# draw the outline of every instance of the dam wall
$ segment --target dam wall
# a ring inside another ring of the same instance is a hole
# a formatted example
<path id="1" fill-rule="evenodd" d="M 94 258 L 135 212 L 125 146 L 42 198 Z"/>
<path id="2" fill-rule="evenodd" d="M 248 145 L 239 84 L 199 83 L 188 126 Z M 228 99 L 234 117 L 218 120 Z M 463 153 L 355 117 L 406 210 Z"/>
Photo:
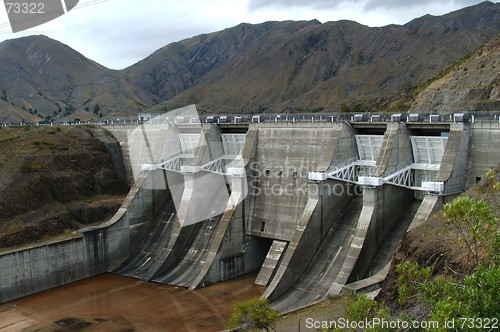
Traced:
<path id="1" fill-rule="evenodd" d="M 272 301 L 278 298 L 286 292 L 300 277 L 307 269 L 326 235 L 350 201 L 355 197 L 356 191 L 352 185 L 338 182 L 329 179 L 327 185 L 319 183 L 313 183 L 309 184 L 310 192 L 308 202 L 303 211 L 300 219 L 295 229 L 294 235 L 284 253 L 283 258 L 263 296 Z M 336 188 L 336 192 L 329 189 Z"/>
<path id="2" fill-rule="evenodd" d="M 422 223 L 447 200 L 469 187 L 485 175 L 486 171 L 500 162 L 500 123 L 403 124 L 399 123 L 315 123 L 264 123 L 218 127 L 214 125 L 182 126 L 168 129 L 145 125 L 134 128 L 118 127 L 109 129 L 120 142 L 125 168 L 120 171 L 135 183 L 116 215 L 102 225 L 81 230 L 70 239 L 0 254 L 0 303 L 109 271 L 118 271 L 127 262 L 135 261 L 128 272 L 143 280 L 161 280 L 193 289 L 229 279 L 253 271 L 259 271 L 258 283 L 268 287 L 264 295 L 273 301 L 285 298 L 281 303 L 285 309 L 298 299 L 304 299 L 304 303 L 336 291 L 339 287 L 366 274 L 374 255 L 401 218 L 407 207 L 423 199 L 411 227 Z M 399 183 L 357 183 L 361 175 L 386 181 L 394 173 L 413 167 L 411 135 L 438 136 L 447 134 L 446 148 L 441 160 L 428 169 L 422 168 L 410 169 L 407 173 L 415 177 L 417 184 L 407 185 Z M 228 161 L 222 136 L 234 130 L 239 134 L 245 133 L 246 140 L 241 152 L 234 160 Z M 183 169 L 142 168 L 145 163 L 154 165 L 173 156 L 181 156 Z M 431 173 L 433 183 L 442 183 L 446 191 L 440 193 L 428 192 L 416 187 Z M 206 142 L 187 155 L 182 145 L 190 142 L 177 139 L 181 135 Z M 145 248 L 153 263 L 143 274 L 138 268 Z M 349 164 L 357 161 L 352 174 L 339 178 L 336 170 L 349 169 Z M 199 219 L 198 212 L 209 213 L 209 217 L 198 223 L 182 223 L 190 219 Z M 326 174 L 320 181 L 309 177 L 310 172 Z M 227 201 L 220 210 L 213 209 L 213 201 Z M 359 146 L 359 142 L 370 142 L 364 151 Z M 222 166 L 218 169 L 210 163 L 218 160 Z M 117 144 L 110 141 L 111 150 L 117 151 Z M 138 144 L 130 145 L 129 137 L 135 138 Z M 246 175 L 237 174 L 243 167 Z M 157 231 L 169 232 L 160 236 Z M 174 202 L 180 202 L 174 211 Z"/>
<path id="3" fill-rule="evenodd" d="M 394 225 L 402 220 L 401 212 L 406 210 L 407 206 L 414 200 L 414 194 L 412 190 L 395 186 L 387 185 L 376 188 L 367 188 L 363 189 L 363 208 L 362 213 L 358 227 L 358 241 L 353 247 L 353 251 L 357 251 L 357 246 L 362 244 L 362 249 L 357 255 L 353 253 L 348 257 L 356 262 L 351 271 L 346 270 L 342 281 L 346 283 L 359 280 L 369 273 L 368 268 L 379 248 L 391 231 L 397 226 Z M 364 241 L 361 240 L 364 234 Z"/>
<path id="4" fill-rule="evenodd" d="M 249 220 L 251 220 L 256 196 L 249 193 L 250 177 L 253 171 L 249 163 L 255 156 L 257 132 L 257 128 L 249 128 L 245 142 L 241 152 L 241 159 L 232 160 L 230 166 L 244 168 L 249 176 L 226 176 L 231 193 L 226 207 L 209 247 L 207 247 L 207 254 L 202 267 L 190 289 L 193 289 L 217 282 L 227 280 L 259 269 L 268 250 L 268 244 L 260 239 L 250 236 Z"/>
<path id="5" fill-rule="evenodd" d="M 398 123 L 388 123 L 384 136 L 379 154 L 376 161 L 375 170 L 372 175 L 379 177 L 386 175 L 388 175 L 395 170 L 400 169 L 410 164 L 413 160 L 410 140 L 408 130 L 405 125 Z"/>
<path id="6" fill-rule="evenodd" d="M 238 195 L 231 197 L 228 208 L 223 214 L 218 227 L 217 232 L 213 237 L 210 245 L 207 249 L 208 254 L 204 262 L 204 266 L 200 272 L 197 279 L 190 288 L 193 289 L 233 278 L 258 270 L 261 266 L 265 256 L 269 247 L 268 241 L 258 238 L 249 235 L 247 226 L 249 218 L 247 214 L 245 203 L 239 204 L 234 204 L 239 198 L 239 194 L 244 191 L 235 188 L 233 183 L 233 191 L 238 191 Z M 238 181 L 244 185 L 246 179 L 233 179 L 233 182 Z"/>
<path id="7" fill-rule="evenodd" d="M 401 211 L 405 209 L 414 197 L 413 191 L 406 188 L 384 184 L 382 185 L 363 185 L 363 200 L 361 213 L 358 220 L 354 234 L 344 261 L 340 270 L 328 291 L 329 294 L 338 294 L 346 283 L 365 275 L 369 268 L 371 262 L 388 233 L 392 230 L 400 215 Z M 406 125 L 398 123 L 388 123 L 382 141 L 379 152 L 374 154 L 375 164 L 368 174 L 373 178 L 382 178 L 411 164 L 413 160 L 409 134 Z"/>
<path id="8" fill-rule="evenodd" d="M 442 158 L 441 165 L 437 175 L 437 181 L 445 182 L 445 188 L 452 196 L 465 191 L 469 164 L 470 140 L 471 132 L 470 127 L 462 124 L 455 124 L 451 126 L 447 143 L 447 147 Z"/>

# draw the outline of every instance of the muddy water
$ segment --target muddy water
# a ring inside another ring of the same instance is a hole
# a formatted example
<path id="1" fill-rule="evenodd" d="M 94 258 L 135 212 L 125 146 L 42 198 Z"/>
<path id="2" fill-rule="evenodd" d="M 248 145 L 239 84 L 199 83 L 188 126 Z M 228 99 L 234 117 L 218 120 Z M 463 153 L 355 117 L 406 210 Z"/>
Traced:
<path id="1" fill-rule="evenodd" d="M 182 288 L 142 281 L 113 274 L 105 274 L 0 305 L 0 332 L 14 332 L 25 331 L 29 332 L 82 331 L 118 331 L 122 332 L 143 331 L 217 331 L 227 328 L 233 302 L 260 296 L 265 288 L 253 285 L 256 274 L 249 275 L 193 291 Z"/>

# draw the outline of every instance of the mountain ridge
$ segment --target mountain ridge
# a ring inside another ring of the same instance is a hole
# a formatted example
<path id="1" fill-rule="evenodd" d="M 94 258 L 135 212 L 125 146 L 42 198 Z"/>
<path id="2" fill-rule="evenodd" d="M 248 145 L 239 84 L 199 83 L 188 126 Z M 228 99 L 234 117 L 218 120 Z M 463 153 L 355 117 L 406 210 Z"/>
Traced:
<path id="1" fill-rule="evenodd" d="M 345 21 L 327 22 L 312 28 L 301 35 L 290 36 L 281 49 L 272 49 L 271 55 L 259 57 L 259 51 L 245 58 L 245 65 L 251 69 L 228 65 L 217 73 L 217 69 L 211 72 L 196 86 L 175 96 L 158 108 L 161 112 L 182 104 L 195 103 L 205 108 L 227 107 L 229 103 L 236 112 L 248 112 L 265 109 L 278 113 L 284 110 L 309 111 L 339 111 L 344 103 L 351 103 L 351 109 L 363 109 L 369 111 L 388 110 L 395 96 L 429 79 L 498 33 L 498 5 L 488 3 L 478 7 L 489 18 L 494 7 L 494 19 L 486 29 L 481 22 L 481 28 L 473 31 L 458 28 L 449 29 L 450 22 L 461 21 L 470 22 L 471 18 L 465 9 L 438 17 L 434 21 L 444 23 L 434 24 L 440 28 L 428 27 L 429 23 L 415 21 L 407 26 L 389 26 L 378 28 L 370 28 L 354 22 Z M 275 65 L 285 65 L 285 69 L 274 70 Z M 480 22 L 484 21 L 479 14 L 474 20 Z M 290 55 L 287 64 L 280 63 Z M 473 14 L 478 15 L 474 7 L 470 7 Z M 294 47 L 283 50 L 293 42 Z M 255 76 L 245 81 L 246 76 Z M 268 80 L 271 84 L 260 84 Z M 223 96 L 216 91 L 224 91 Z M 228 80 L 226 75 L 233 75 Z"/>
<path id="2" fill-rule="evenodd" d="M 0 122 L 60 121 L 123 118 L 135 118 L 138 112 L 162 112 L 188 104 L 196 103 L 201 108 L 215 113 L 302 112 L 355 110 L 372 111 L 408 111 L 412 102 L 410 96 L 415 87 L 428 81 L 478 47 L 500 36 L 500 3 L 485 2 L 440 16 L 425 15 L 402 25 L 371 27 L 347 20 L 322 23 L 316 20 L 304 21 L 271 21 L 258 24 L 243 23 L 220 31 L 196 36 L 166 45 L 142 60 L 122 70 L 110 70 L 61 43 L 44 36 L 29 36 L 0 43 Z"/>

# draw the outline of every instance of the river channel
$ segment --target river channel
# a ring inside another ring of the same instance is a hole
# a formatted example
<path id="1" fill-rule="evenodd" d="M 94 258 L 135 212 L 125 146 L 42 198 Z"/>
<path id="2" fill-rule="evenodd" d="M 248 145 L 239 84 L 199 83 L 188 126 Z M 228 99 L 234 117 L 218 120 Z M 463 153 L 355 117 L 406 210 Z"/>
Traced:
<path id="1" fill-rule="evenodd" d="M 36 332 L 91 331 L 122 332 L 149 331 L 219 331 L 227 328 L 234 302 L 260 296 L 265 288 L 253 284 L 257 274 L 252 274 L 192 291 L 182 288 L 150 282 L 145 282 L 135 279 L 107 273 L 0 305 L 0 332 Z"/>

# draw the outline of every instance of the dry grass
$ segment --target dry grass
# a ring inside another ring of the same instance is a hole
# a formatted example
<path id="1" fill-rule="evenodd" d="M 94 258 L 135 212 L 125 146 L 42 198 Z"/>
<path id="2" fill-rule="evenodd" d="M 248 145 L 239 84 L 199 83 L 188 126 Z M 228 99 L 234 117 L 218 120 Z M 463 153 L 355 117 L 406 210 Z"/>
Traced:
<path id="1" fill-rule="evenodd" d="M 127 185 L 116 176 L 107 147 L 95 138 L 89 128 L 83 127 L 13 127 L 15 128 L 0 128 L 0 246 L 17 246 L 24 243 L 40 241 L 48 236 L 54 236 L 86 226 L 107 220 L 117 210 L 128 190 Z"/>

